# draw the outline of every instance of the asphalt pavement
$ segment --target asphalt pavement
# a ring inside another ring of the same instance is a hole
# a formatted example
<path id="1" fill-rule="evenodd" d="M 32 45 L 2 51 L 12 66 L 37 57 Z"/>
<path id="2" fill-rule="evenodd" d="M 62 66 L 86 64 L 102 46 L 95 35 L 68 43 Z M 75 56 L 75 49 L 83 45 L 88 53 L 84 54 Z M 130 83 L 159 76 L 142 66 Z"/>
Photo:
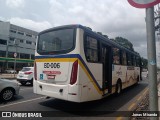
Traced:
<path id="1" fill-rule="evenodd" d="M 14 97 L 14 99 L 7 103 L 0 103 L 0 111 L 17 111 L 21 112 L 28 111 L 38 111 L 42 112 L 44 111 L 48 111 L 51 116 L 56 116 L 53 118 L 47 118 L 47 120 L 50 119 L 68 119 L 82 119 L 86 120 L 91 119 L 96 120 L 111 119 L 122 120 L 124 116 L 118 116 L 114 118 L 113 119 L 113 112 L 118 111 L 126 112 L 127 111 L 132 111 L 142 96 L 142 95 L 146 93 L 148 84 L 146 79 L 142 81 L 137 85 L 133 86 L 124 90 L 121 95 L 118 96 L 112 95 L 106 98 L 101 100 L 83 103 L 76 103 L 60 100 L 54 98 L 46 99 L 45 96 L 39 95 L 33 93 L 33 88 L 31 85 L 21 86 L 20 90 L 20 94 Z M 84 113 L 85 114 L 81 114 L 78 112 L 74 112 L 77 111 L 77 110 Z M 16 82 L 16 79 L 12 78 L 12 80 Z M 145 74 L 143 74 L 143 75 L 145 79 Z M 108 113 L 108 111 L 112 112 L 112 113 Z M 91 113 L 93 115 L 91 115 L 87 113 Z M 98 114 L 98 115 L 95 114 L 99 113 Z"/>
<path id="2" fill-rule="evenodd" d="M 122 111 L 121 115 L 122 114 L 123 114 L 127 111 L 132 110 L 133 107 L 132 104 L 135 100 L 136 99 L 138 94 L 144 90 L 148 85 L 145 80 L 139 83 L 141 84 L 139 84 L 131 87 L 124 90 L 121 95 L 117 96 L 113 95 L 110 96 L 101 100 L 83 103 L 77 103 L 65 101 L 53 98 L 47 99 L 45 99 L 45 96 L 33 94 L 33 88 L 32 86 L 28 84 L 27 86 L 21 86 L 19 95 L 15 96 L 13 100 L 7 103 L 0 103 L 0 111 L 16 111 L 20 112 L 29 111 L 35 111 L 35 112 L 39 111 L 41 112 L 46 111 L 50 116 L 54 116 L 54 118 L 58 117 L 58 119 L 67 119 L 82 118 L 86 120 L 93 118 L 96 120 L 102 119 L 107 117 L 107 119 L 112 120 L 110 119 L 118 120 L 124 116 L 122 116 L 113 118 L 115 112 L 118 111 Z M 16 80 L 12 80 L 15 81 L 16 83 Z"/>

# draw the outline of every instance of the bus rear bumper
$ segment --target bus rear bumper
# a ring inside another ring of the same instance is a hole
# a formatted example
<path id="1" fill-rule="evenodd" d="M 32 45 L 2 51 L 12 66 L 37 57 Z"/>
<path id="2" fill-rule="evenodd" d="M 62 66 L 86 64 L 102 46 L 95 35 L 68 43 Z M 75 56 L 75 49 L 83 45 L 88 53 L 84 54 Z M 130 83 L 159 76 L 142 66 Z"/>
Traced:
<path id="1" fill-rule="evenodd" d="M 43 95 L 56 98 L 61 99 L 67 100 L 68 98 L 68 86 L 66 85 L 59 85 L 55 84 L 57 85 L 53 84 L 43 83 L 38 81 L 34 81 L 34 93 Z"/>
<path id="2" fill-rule="evenodd" d="M 75 102 L 80 102 L 79 93 L 78 95 L 78 90 L 74 91 L 76 90 L 73 91 L 69 90 L 68 84 L 66 85 L 61 85 L 53 84 L 43 83 L 39 81 L 35 81 L 34 79 L 34 93 L 47 96 L 50 97 L 51 97 L 63 100 Z M 75 89 L 77 87 L 76 85 Z"/>

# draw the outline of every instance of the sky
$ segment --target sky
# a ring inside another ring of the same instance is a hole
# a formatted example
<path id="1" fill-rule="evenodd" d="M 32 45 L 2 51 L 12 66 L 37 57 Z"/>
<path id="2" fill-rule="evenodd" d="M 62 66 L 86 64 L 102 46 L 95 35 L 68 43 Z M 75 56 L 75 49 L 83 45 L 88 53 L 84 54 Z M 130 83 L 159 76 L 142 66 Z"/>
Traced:
<path id="1" fill-rule="evenodd" d="M 4 21 L 8 21 L 16 25 L 20 26 L 39 32 L 46 29 L 57 26 L 65 25 L 70 24 L 81 24 L 90 27 L 94 31 L 101 32 L 109 36 L 109 38 L 114 38 L 118 36 L 123 37 L 127 39 L 132 42 L 134 47 L 135 51 L 139 52 L 142 57 L 147 58 L 147 49 L 146 32 L 145 13 L 145 9 L 138 9 L 133 7 L 129 4 L 127 0 L 0 0 L 0 20 Z"/>

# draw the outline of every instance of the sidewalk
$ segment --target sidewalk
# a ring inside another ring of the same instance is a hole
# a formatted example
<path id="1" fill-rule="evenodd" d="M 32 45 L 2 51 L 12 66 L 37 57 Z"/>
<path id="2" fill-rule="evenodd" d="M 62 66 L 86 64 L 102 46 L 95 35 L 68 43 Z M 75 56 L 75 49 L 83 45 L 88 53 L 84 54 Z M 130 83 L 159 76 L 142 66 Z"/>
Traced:
<path id="1" fill-rule="evenodd" d="M 9 79 L 16 79 L 17 74 L 13 75 L 15 74 L 7 74 L 3 73 L 5 74 L 0 74 L 0 78 Z"/>

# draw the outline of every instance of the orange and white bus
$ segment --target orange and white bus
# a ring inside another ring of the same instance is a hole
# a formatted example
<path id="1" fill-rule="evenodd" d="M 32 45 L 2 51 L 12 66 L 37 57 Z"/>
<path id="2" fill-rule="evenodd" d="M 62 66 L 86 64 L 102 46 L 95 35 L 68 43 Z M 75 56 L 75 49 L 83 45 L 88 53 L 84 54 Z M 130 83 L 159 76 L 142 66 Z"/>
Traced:
<path id="1" fill-rule="evenodd" d="M 111 94 L 115 93 L 119 93 L 125 88 L 137 83 L 140 79 L 141 72 L 140 63 L 140 57 L 137 53 L 130 50 L 101 35 L 94 32 L 90 29 L 84 26 L 80 25 L 67 25 L 46 30 L 39 33 L 38 38 L 35 55 L 35 67 L 34 89 L 34 93 L 65 100 L 69 101 L 78 102 L 83 102 L 101 99 Z"/>

